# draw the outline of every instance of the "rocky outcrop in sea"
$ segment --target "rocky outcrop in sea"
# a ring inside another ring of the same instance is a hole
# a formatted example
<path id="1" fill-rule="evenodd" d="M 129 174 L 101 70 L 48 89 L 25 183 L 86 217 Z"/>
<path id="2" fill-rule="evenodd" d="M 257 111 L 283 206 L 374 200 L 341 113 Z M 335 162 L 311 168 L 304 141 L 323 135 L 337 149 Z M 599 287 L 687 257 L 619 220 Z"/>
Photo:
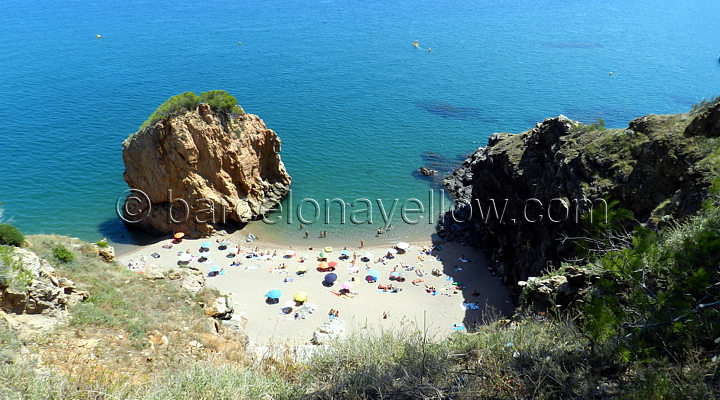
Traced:
<path id="1" fill-rule="evenodd" d="M 241 113 L 237 115 L 211 109 L 207 104 L 201 104 L 194 110 L 181 110 L 137 132 L 123 142 L 122 151 L 125 168 L 124 178 L 131 190 L 122 208 L 123 218 L 130 226 L 154 233 L 170 233 L 182 231 L 189 237 L 200 237 L 212 234 L 215 230 L 238 224 L 242 225 L 263 215 L 280 201 L 288 191 L 291 180 L 279 156 L 281 142 L 276 133 L 266 127 L 263 121 L 256 115 Z"/>
<path id="2" fill-rule="evenodd" d="M 506 281 L 513 283 L 558 267 L 561 261 L 576 258 L 576 242 L 562 238 L 585 236 L 588 222 L 581 217 L 590 209 L 600 210 L 599 217 L 604 218 L 604 204 L 616 200 L 618 207 L 631 210 L 635 222 L 651 228 L 689 216 L 699 210 L 712 180 L 718 176 L 720 153 L 720 105 L 716 104 L 689 113 L 669 115 L 648 115 L 631 121 L 626 129 L 605 129 L 601 124 L 585 125 L 562 116 L 545 120 L 526 132 L 518 134 L 500 133 L 492 135 L 486 147 L 479 148 L 452 174 L 444 179 L 445 186 L 454 197 L 458 206 L 453 212 L 444 215 L 438 226 L 440 236 L 487 249 L 492 266 Z"/>

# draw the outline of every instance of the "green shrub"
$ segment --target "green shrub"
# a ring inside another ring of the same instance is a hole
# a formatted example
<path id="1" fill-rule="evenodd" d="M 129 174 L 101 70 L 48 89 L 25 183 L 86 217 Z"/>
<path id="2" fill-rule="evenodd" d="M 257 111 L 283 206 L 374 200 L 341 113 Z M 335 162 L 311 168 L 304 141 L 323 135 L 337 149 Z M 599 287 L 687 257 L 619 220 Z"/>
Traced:
<path id="1" fill-rule="evenodd" d="M 13 257 L 14 253 L 13 247 L 5 246 L 0 246 L 0 287 L 11 287 L 17 290 L 23 290 L 31 284 L 33 277 L 29 271 L 25 269 L 23 263 L 18 259 Z"/>
<path id="2" fill-rule="evenodd" d="M 109 246 L 108 242 L 104 240 L 99 240 L 101 241 L 96 242 L 96 245 L 100 248 L 108 248 Z"/>
<path id="3" fill-rule="evenodd" d="M 60 261 L 64 263 L 68 263 L 73 261 L 74 259 L 74 255 L 66 248 L 62 245 L 59 244 L 53 248 L 52 251 L 53 255 Z"/>
<path id="4" fill-rule="evenodd" d="M 153 114 L 141 125 L 140 130 L 168 116 L 172 113 L 181 109 L 194 110 L 196 109 L 200 102 L 200 98 L 194 93 L 190 91 L 183 92 L 184 93 L 171 97 L 159 106 Z"/>
<path id="5" fill-rule="evenodd" d="M 25 238 L 23 234 L 15 227 L 9 224 L 0 224 L 0 244 L 4 244 L 19 247 L 23 245 Z"/>
<path id="6" fill-rule="evenodd" d="M 231 95 L 223 90 L 210 90 L 200 94 L 200 100 L 204 103 L 208 104 L 213 110 L 218 111 L 222 111 L 228 113 L 232 113 L 235 109 L 237 102 L 236 98 Z"/>

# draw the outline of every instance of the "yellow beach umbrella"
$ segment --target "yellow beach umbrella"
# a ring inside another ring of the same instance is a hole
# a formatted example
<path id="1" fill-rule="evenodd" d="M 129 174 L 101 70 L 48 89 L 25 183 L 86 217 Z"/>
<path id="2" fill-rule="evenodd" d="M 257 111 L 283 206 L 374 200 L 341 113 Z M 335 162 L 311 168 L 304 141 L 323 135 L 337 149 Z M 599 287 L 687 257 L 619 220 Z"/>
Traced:
<path id="1" fill-rule="evenodd" d="M 307 293 L 303 292 L 299 292 L 294 295 L 293 299 L 298 302 L 303 302 L 307 300 Z"/>
<path id="2" fill-rule="evenodd" d="M 297 270 L 300 272 L 305 272 L 307 271 L 307 267 L 304 265 L 300 265 Z"/>
<path id="3" fill-rule="evenodd" d="M 329 264 L 326 262 L 320 262 L 319 264 L 319 268 L 324 269 L 325 269 L 329 268 Z"/>

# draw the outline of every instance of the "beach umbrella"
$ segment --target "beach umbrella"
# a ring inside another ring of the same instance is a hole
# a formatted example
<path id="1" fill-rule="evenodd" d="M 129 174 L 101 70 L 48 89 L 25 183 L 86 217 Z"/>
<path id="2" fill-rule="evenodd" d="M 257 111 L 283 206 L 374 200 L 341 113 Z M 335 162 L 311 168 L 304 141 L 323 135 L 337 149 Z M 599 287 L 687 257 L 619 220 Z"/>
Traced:
<path id="1" fill-rule="evenodd" d="M 284 255 L 287 257 L 291 257 L 295 256 L 296 253 L 292 250 L 289 249 L 284 251 Z"/>
<path id="2" fill-rule="evenodd" d="M 209 249 L 211 247 L 211 243 L 209 242 L 204 242 L 201 244 L 201 248 Z"/>
<path id="3" fill-rule="evenodd" d="M 281 291 L 277 289 L 274 289 L 265 294 L 265 298 L 278 299 L 280 298 L 282 293 Z"/>
<path id="4" fill-rule="evenodd" d="M 192 255 L 188 253 L 182 253 L 179 257 L 179 261 L 182 262 L 188 262 L 192 260 Z"/>
<path id="5" fill-rule="evenodd" d="M 211 266 L 210 268 L 210 272 L 218 272 L 220 271 L 220 267 L 215 265 L 216 266 Z"/>
<path id="6" fill-rule="evenodd" d="M 186 235 L 182 232 L 179 232 L 175 233 L 173 237 L 176 239 L 180 239 L 184 237 Z"/>
<path id="7" fill-rule="evenodd" d="M 299 292 L 294 295 L 293 299 L 298 302 L 303 302 L 307 300 L 307 293 L 303 292 Z"/>
<path id="8" fill-rule="evenodd" d="M 394 278 L 396 278 L 400 276 L 400 273 L 398 272 L 391 272 L 390 276 Z"/>
<path id="9" fill-rule="evenodd" d="M 325 252 L 321 252 L 320 254 L 319 252 L 318 258 L 322 259 L 326 259 L 327 258 L 327 254 Z"/>
<path id="10" fill-rule="evenodd" d="M 363 258 L 371 259 L 373 255 L 371 252 L 367 252 L 363 254 L 362 257 Z"/>
<path id="11" fill-rule="evenodd" d="M 300 265 L 297 270 L 300 272 L 305 272 L 307 271 L 307 267 L 304 265 Z"/>
<path id="12" fill-rule="evenodd" d="M 324 251 L 328 253 L 329 253 L 333 251 L 333 248 L 329 246 L 325 246 L 327 247 L 324 247 Z"/>
<path id="13" fill-rule="evenodd" d="M 372 269 L 368 271 L 368 275 L 376 279 L 379 277 L 379 272 L 376 270 Z"/>
<path id="14" fill-rule="evenodd" d="M 325 275 L 324 280 L 325 282 L 332 283 L 336 281 L 337 279 L 337 275 L 334 273 L 329 273 Z"/>
<path id="15" fill-rule="evenodd" d="M 352 284 L 353 283 L 345 281 L 347 282 L 343 282 L 342 287 L 343 289 L 348 290 L 348 291 L 352 289 Z"/>
<path id="16" fill-rule="evenodd" d="M 351 254 L 351 252 L 347 250 L 342 250 L 340 254 L 343 256 L 350 256 Z"/>
<path id="17" fill-rule="evenodd" d="M 330 261 L 328 264 L 329 267 L 334 268 L 338 265 L 338 262 L 334 261 Z"/>
<path id="18" fill-rule="evenodd" d="M 398 251 L 397 250 L 393 248 L 389 248 L 388 250 L 387 248 L 387 253 L 389 253 L 394 255 L 398 253 Z"/>
<path id="19" fill-rule="evenodd" d="M 218 243 L 219 247 L 226 247 L 230 245 L 230 242 L 228 241 L 222 241 Z"/>
<path id="20" fill-rule="evenodd" d="M 329 264 L 326 262 L 320 262 L 319 264 L 319 268 L 324 269 L 325 269 L 329 268 Z"/>
<path id="21" fill-rule="evenodd" d="M 407 249 L 411 246 L 408 243 L 404 242 L 398 242 L 396 245 L 397 248 L 403 250 Z"/>

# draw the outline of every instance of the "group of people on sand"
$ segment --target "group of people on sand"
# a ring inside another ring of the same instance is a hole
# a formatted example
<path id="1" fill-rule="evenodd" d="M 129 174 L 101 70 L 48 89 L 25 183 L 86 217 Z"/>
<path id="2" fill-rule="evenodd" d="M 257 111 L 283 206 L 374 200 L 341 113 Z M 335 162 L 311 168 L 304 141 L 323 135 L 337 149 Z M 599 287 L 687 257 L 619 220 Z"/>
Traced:
<path id="1" fill-rule="evenodd" d="M 336 319 L 339 318 L 339 311 L 334 309 L 330 309 L 329 313 L 328 315 L 330 320 Z"/>

